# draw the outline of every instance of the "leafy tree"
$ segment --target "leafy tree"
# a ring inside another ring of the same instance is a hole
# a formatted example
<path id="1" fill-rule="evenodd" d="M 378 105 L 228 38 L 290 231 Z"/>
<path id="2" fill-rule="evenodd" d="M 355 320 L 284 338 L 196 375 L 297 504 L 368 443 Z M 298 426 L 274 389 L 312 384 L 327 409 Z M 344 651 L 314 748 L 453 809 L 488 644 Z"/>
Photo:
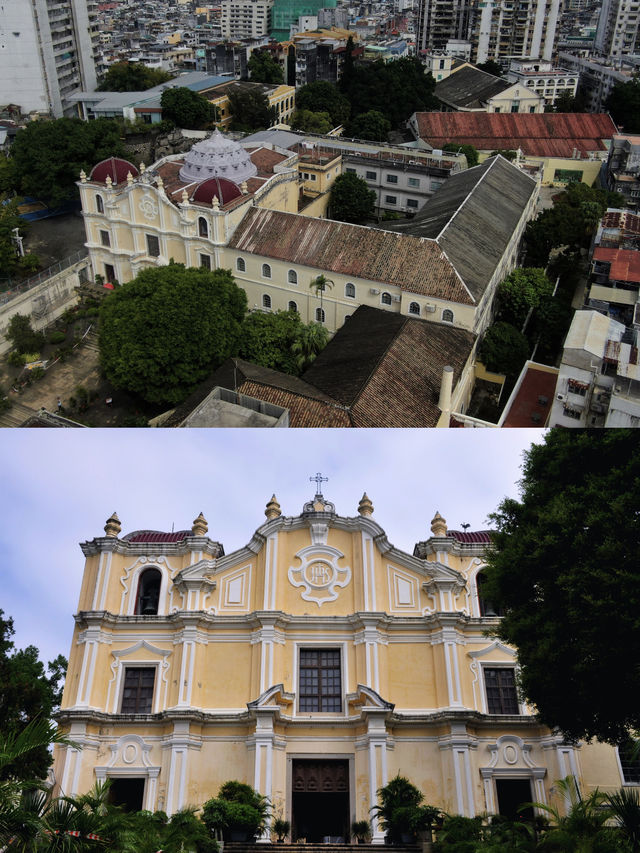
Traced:
<path id="1" fill-rule="evenodd" d="M 486 572 L 486 595 L 506 612 L 496 632 L 500 638 L 518 647 L 522 694 L 536 707 L 542 722 L 563 732 L 570 739 L 596 738 L 614 744 L 625 739 L 629 730 L 640 730 L 640 688 L 635 663 L 640 653 L 640 588 L 636 569 L 640 559 L 640 445 L 634 430 L 551 430 L 525 454 L 520 500 L 504 499 L 492 517 L 496 530 Z"/>
<path id="2" fill-rule="evenodd" d="M 277 112 L 275 107 L 270 107 L 267 96 L 261 88 L 257 87 L 253 88 L 247 85 L 237 89 L 229 94 L 230 107 L 232 115 L 232 130 L 248 132 L 268 128 L 277 121 Z"/>
<path id="3" fill-rule="evenodd" d="M 487 60 L 486 62 L 478 64 L 476 67 L 480 70 L 484 71 L 497 77 L 502 77 L 503 73 L 502 66 L 498 63 L 493 60 Z"/>
<path id="4" fill-rule="evenodd" d="M 235 781 L 228 781 L 221 787 L 217 797 L 206 802 L 203 807 L 202 819 L 210 832 L 223 831 L 226 840 L 230 831 L 239 830 L 245 832 L 251 838 L 259 834 L 264 830 L 267 818 L 270 812 L 270 805 L 268 800 L 246 784 Z"/>
<path id="5" fill-rule="evenodd" d="M 186 269 L 182 264 L 171 263 L 166 267 L 144 270 L 132 281 L 115 290 L 105 299 L 100 310 L 99 335 L 101 364 L 108 378 L 117 386 L 132 392 L 152 403 L 173 405 L 185 398 L 192 388 L 228 357 L 236 352 L 247 302 L 245 292 L 237 287 L 230 272 L 225 270 Z"/>
<path id="6" fill-rule="evenodd" d="M 150 68 L 142 63 L 132 63 L 124 61 L 113 64 L 109 68 L 103 80 L 95 91 L 116 92 L 127 92 L 144 91 L 171 80 L 173 75 L 163 70 Z"/>
<path id="7" fill-rule="evenodd" d="M 313 112 L 329 112 L 333 128 L 345 123 L 350 116 L 350 108 L 349 101 L 340 92 L 335 85 L 327 81 L 319 81 L 303 85 L 296 93 L 296 110 L 307 110 Z"/>
<path id="8" fill-rule="evenodd" d="M 202 95 L 186 87 L 173 87 L 164 90 L 161 96 L 162 119 L 174 122 L 176 126 L 186 129 L 202 129 L 208 125 L 216 119 L 216 107 Z"/>
<path id="9" fill-rule="evenodd" d="M 19 353 L 36 353 L 41 351 L 45 344 L 46 340 L 44 333 L 34 331 L 32 327 L 29 315 L 22 315 L 18 313 L 13 315 L 10 320 L 8 326 L 8 330 L 5 336 Z"/>
<path id="10" fill-rule="evenodd" d="M 488 328 L 481 344 L 479 355 L 480 359 L 488 370 L 504 374 L 510 377 L 518 376 L 530 352 L 530 347 L 526 337 L 517 329 L 509 323 L 502 321 L 494 324 Z"/>
<path id="11" fill-rule="evenodd" d="M 348 136 L 359 139 L 377 141 L 386 141 L 391 128 L 391 124 L 384 115 L 384 114 L 376 110 L 371 110 L 366 113 L 363 113 L 356 116 L 348 123 L 346 132 Z"/>
<path id="12" fill-rule="evenodd" d="M 239 357 L 256 364 L 295 375 L 299 372 L 299 365 L 293 345 L 299 340 L 305 337 L 305 327 L 296 311 L 280 311 L 273 313 L 254 312 L 248 315 L 243 324 L 241 342 L 237 353 Z"/>
<path id="13" fill-rule="evenodd" d="M 522 328 L 530 312 L 544 305 L 551 299 L 553 291 L 553 284 L 546 276 L 543 269 L 537 268 L 517 268 L 499 285 L 497 293 L 500 306 L 500 318 L 510 323 L 518 328 Z"/>
<path id="14" fill-rule="evenodd" d="M 329 112 L 315 112 L 308 110 L 296 110 L 292 116 L 291 125 L 292 129 L 309 133 L 328 134 L 332 127 L 331 118 Z"/>
<path id="15" fill-rule="evenodd" d="M 353 78 L 354 69 L 355 65 L 354 64 L 353 53 L 355 45 L 352 36 L 349 36 L 346 42 L 344 63 L 343 64 L 341 77 L 338 84 L 341 91 L 344 91 L 348 89 Z"/>
<path id="16" fill-rule="evenodd" d="M 517 157 L 517 151 L 512 149 L 496 149 L 490 153 L 491 158 L 493 156 L 500 155 L 512 163 Z"/>
<path id="17" fill-rule="evenodd" d="M 353 173 L 347 172 L 337 177 L 332 186 L 330 203 L 331 217 L 336 220 L 354 223 L 360 223 L 372 216 L 374 211 L 376 196 L 374 191 L 369 189 L 366 182 Z"/>
<path id="18" fill-rule="evenodd" d="M 423 65 L 416 59 L 407 57 L 388 63 L 379 61 L 354 68 L 349 83 L 344 82 L 344 92 L 351 105 L 350 114 L 354 116 L 374 110 L 384 114 L 393 128 L 399 127 L 416 111 L 438 109 L 438 102 L 434 96 L 435 82 L 431 74 L 425 74 Z"/>
<path id="19" fill-rule="evenodd" d="M 478 151 L 474 146 L 465 144 L 459 144 L 455 142 L 448 142 L 442 146 L 442 150 L 447 152 L 464 154 L 467 160 L 467 164 L 469 168 L 478 165 L 479 159 L 479 155 Z"/>
<path id="20" fill-rule="evenodd" d="M 96 163 L 110 156 L 122 156 L 124 152 L 120 138 L 119 122 L 105 118 L 85 123 L 79 119 L 61 118 L 53 121 L 39 121 L 31 122 L 17 133 L 11 149 L 11 155 L 15 184 L 13 188 L 18 194 L 31 196 L 56 206 L 78 197 L 77 183 L 81 169 L 89 172 Z"/>
<path id="21" fill-rule="evenodd" d="M 309 367 L 328 342 L 329 338 L 329 334 L 325 326 L 320 323 L 313 322 L 303 326 L 300 334 L 292 344 L 292 352 L 296 358 L 296 366 L 301 373 Z"/>
<path id="22" fill-rule="evenodd" d="M 640 81 L 637 77 L 626 83 L 618 83 L 612 89 L 605 103 L 605 108 L 611 115 L 615 123 L 626 133 L 640 133 Z"/>
<path id="23" fill-rule="evenodd" d="M 48 720 L 61 701 L 62 684 L 66 672 L 67 662 L 61 655 L 48 664 L 47 671 L 38 658 L 38 651 L 33 645 L 21 650 L 15 649 L 12 639 L 14 634 L 13 619 L 4 617 L 4 613 L 0 609 L 0 730 L 2 737 L 15 748 L 17 744 L 23 744 L 23 751 L 18 750 L 9 761 L 5 761 L 7 752 L 0 741 L 0 779 L 15 778 L 24 780 L 45 778 L 51 759 L 48 750 L 50 728 Z M 39 738 L 46 737 L 46 742 L 32 743 L 31 737 L 36 732 Z"/>
<path id="24" fill-rule="evenodd" d="M 542 851 L 554 851 L 564 853 L 621 853 L 620 834 L 616 829 L 607 825 L 611 815 L 606 807 L 606 795 L 596 789 L 584 797 L 579 793 L 574 776 L 570 776 L 565 779 L 557 781 L 554 786 L 572 803 L 567 814 L 561 814 L 557 808 L 543 803 L 536 803 L 536 808 L 550 816 L 552 825 L 545 833 L 539 846 Z"/>
<path id="25" fill-rule="evenodd" d="M 269 84 L 279 84 L 283 82 L 283 74 L 282 69 L 278 62 L 273 58 L 269 51 L 256 49 L 252 51 L 248 63 L 248 69 L 250 73 L 250 79 L 254 82 Z"/>
<path id="26" fill-rule="evenodd" d="M 563 93 L 557 97 L 551 111 L 558 113 L 582 113 L 587 112 L 587 107 L 585 97 L 578 91 L 574 97 L 568 93 Z"/>
<path id="27" fill-rule="evenodd" d="M 3 199 L 0 194 L 0 276 L 11 275 L 21 268 L 20 258 L 14 238 L 14 229 L 18 228 L 23 237 L 28 228 L 28 224 L 20 216 L 18 212 L 19 199 Z"/>

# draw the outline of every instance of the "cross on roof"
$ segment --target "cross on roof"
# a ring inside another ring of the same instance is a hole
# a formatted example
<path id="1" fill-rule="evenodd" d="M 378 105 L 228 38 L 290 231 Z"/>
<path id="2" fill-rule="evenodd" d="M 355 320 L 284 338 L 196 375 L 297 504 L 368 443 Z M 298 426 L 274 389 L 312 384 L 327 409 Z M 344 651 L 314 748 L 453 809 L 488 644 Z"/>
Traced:
<path id="1" fill-rule="evenodd" d="M 321 484 L 323 482 L 327 482 L 329 478 L 325 477 L 322 477 L 320 473 L 316 473 L 316 475 L 309 478 L 310 481 L 316 481 L 316 491 L 317 495 L 322 495 Z"/>

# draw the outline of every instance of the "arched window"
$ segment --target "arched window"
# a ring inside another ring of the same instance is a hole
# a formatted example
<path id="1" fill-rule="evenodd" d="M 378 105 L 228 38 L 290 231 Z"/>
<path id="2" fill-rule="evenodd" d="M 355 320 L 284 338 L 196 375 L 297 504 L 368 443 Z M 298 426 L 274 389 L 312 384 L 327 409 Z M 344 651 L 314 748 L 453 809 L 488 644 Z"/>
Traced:
<path id="1" fill-rule="evenodd" d="M 246 266 L 245 261 L 243 258 L 239 257 L 236 260 L 236 268 L 238 271 L 245 272 L 246 270 Z"/>
<path id="2" fill-rule="evenodd" d="M 96 197 L 96 211 L 101 214 L 105 213 L 104 212 L 104 204 L 101 195 L 97 194 Z"/>
<path id="3" fill-rule="evenodd" d="M 321 308 L 317 308 L 315 312 L 315 316 L 316 322 L 323 323 L 325 322 L 325 313 L 323 309 Z"/>
<path id="4" fill-rule="evenodd" d="M 199 236 L 205 238 L 209 236 L 209 230 L 207 220 L 203 217 L 198 217 L 198 226 Z"/>
<path id="5" fill-rule="evenodd" d="M 298 310 L 297 303 L 294 301 L 289 301 L 288 306 L 288 310 L 293 312 L 297 312 Z"/>
<path id="6" fill-rule="evenodd" d="M 391 295 L 387 292 L 383 292 L 381 298 L 381 303 L 384 305 L 390 305 L 392 304 L 392 300 Z"/>
<path id="7" fill-rule="evenodd" d="M 290 269 L 288 272 L 288 283 L 296 285 L 298 284 L 298 279 L 296 271 Z"/>
<path id="8" fill-rule="evenodd" d="M 270 265 L 266 263 L 262 265 L 262 276 L 266 278 L 271 278 L 271 269 Z"/>
<path id="9" fill-rule="evenodd" d="M 262 298 L 262 302 L 263 308 L 271 309 L 271 298 L 268 294 L 264 294 Z"/>
<path id="10" fill-rule="evenodd" d="M 355 298 L 356 294 L 355 285 L 352 283 L 347 283 L 345 287 L 345 296 L 351 298 Z"/>
<path id="11" fill-rule="evenodd" d="M 411 302 L 408 309 L 410 314 L 419 315 L 420 313 L 420 307 L 418 303 L 416 302 Z"/>
<path id="12" fill-rule="evenodd" d="M 136 615 L 157 615 L 158 611 L 161 584 L 162 576 L 160 571 L 154 568 L 150 568 L 143 571 L 139 577 L 135 611 Z"/>
<path id="13" fill-rule="evenodd" d="M 483 594 L 483 588 L 486 584 L 486 576 L 483 572 L 479 572 L 476 576 L 476 587 L 477 591 L 480 615 L 487 617 L 502 616 L 504 611 L 497 607 Z"/>
<path id="14" fill-rule="evenodd" d="M 452 311 L 448 309 L 445 309 L 442 313 L 442 320 L 445 322 L 453 322 L 454 319 L 454 315 Z"/>

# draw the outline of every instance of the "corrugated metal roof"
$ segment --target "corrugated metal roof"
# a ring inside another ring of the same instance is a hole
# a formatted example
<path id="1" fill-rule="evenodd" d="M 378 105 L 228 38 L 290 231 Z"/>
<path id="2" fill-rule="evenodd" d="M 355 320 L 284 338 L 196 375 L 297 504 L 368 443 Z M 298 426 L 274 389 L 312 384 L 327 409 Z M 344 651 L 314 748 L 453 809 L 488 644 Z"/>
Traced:
<path id="1" fill-rule="evenodd" d="M 449 260 L 435 241 L 406 235 L 394 234 L 388 231 L 276 211 L 256 207 L 251 209 L 237 228 L 227 247 L 233 249 L 311 267 L 323 271 L 396 286 L 411 293 L 439 298 L 463 304 L 474 304 L 474 299 L 461 281 Z"/>
<path id="2" fill-rule="evenodd" d="M 437 83 L 434 93 L 437 98 L 448 105 L 471 109 L 481 109 L 492 98 L 515 85 L 513 82 L 500 78 L 474 67 L 469 66 L 460 70 Z"/>
<path id="3" fill-rule="evenodd" d="M 447 143 L 470 144 L 482 151 L 521 149 L 526 155 L 546 157 L 571 157 L 575 148 L 584 157 L 590 152 L 607 151 L 604 140 L 611 140 L 617 128 L 608 114 L 553 113 L 535 114 L 473 112 L 469 113 L 422 112 L 416 114 L 419 136 L 437 149 Z"/>
<path id="4" fill-rule="evenodd" d="M 606 262 L 610 263 L 609 279 L 615 281 L 622 281 L 636 283 L 640 283 L 640 251 L 628 249 L 619 249 L 598 247 L 594 249 L 593 256 L 594 260 Z"/>

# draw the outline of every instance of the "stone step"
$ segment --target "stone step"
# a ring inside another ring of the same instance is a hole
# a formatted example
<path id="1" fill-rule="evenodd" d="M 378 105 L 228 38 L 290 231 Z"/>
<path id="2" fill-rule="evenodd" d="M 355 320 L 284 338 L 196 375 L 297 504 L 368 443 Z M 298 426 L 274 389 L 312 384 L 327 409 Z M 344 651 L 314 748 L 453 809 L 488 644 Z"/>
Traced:
<path id="1" fill-rule="evenodd" d="M 0 414 L 0 428 L 13 428 L 18 427 L 23 423 L 31 416 L 37 413 L 35 410 L 13 400 L 12 405 L 10 409 Z"/>

